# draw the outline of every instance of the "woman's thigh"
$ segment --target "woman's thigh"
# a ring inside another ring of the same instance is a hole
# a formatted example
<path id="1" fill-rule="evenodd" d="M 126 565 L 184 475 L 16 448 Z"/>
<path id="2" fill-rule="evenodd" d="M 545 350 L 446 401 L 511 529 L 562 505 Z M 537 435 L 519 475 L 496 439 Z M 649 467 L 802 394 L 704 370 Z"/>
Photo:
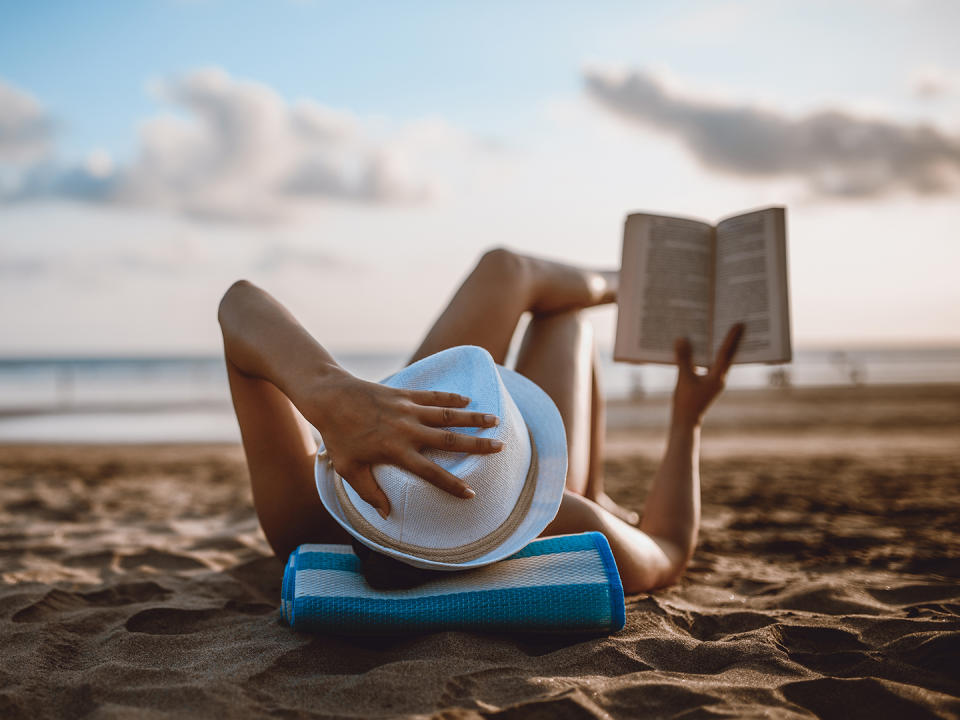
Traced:
<path id="1" fill-rule="evenodd" d="M 554 400 L 563 420 L 567 438 L 568 458 L 567 489 L 581 496 L 585 493 L 589 479 L 591 456 L 592 394 L 594 349 L 593 328 L 576 310 L 534 317 L 526 330 L 516 364 L 516 370 L 540 386 Z"/>

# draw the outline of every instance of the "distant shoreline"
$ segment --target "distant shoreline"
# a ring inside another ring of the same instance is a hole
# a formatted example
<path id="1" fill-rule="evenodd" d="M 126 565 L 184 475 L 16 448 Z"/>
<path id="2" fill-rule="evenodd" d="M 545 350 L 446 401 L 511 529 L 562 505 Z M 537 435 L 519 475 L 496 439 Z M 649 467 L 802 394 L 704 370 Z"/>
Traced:
<path id="1" fill-rule="evenodd" d="M 899 443 L 950 449 L 960 446 L 960 383 L 921 383 L 911 384 L 728 389 L 710 411 L 704 429 L 705 449 L 724 447 L 726 452 L 789 452 L 794 443 L 812 453 L 819 446 L 853 450 Z M 146 445 L 236 445 L 240 436 L 228 398 L 213 400 L 123 403 L 89 403 L 68 408 L 0 411 L 0 445 L 116 445 L 123 446 Z M 642 397 L 607 400 L 608 446 L 619 454 L 659 454 L 670 412 L 670 393 L 652 392 Z"/>
<path id="2" fill-rule="evenodd" d="M 32 417 L 54 415 L 112 414 L 173 413 L 210 411 L 214 412 L 231 410 L 232 406 L 228 398 L 223 400 L 177 401 L 137 402 L 91 402 L 61 405 L 24 406 L 0 408 L 0 419 Z"/>
<path id="3" fill-rule="evenodd" d="M 905 383 L 866 382 L 860 385 L 850 384 L 809 385 L 779 388 L 730 388 L 725 391 L 725 404 L 745 401 L 749 399 L 765 401 L 790 399 L 794 401 L 826 395 L 836 397 L 840 395 L 855 397 L 864 393 L 878 391 L 899 399 L 904 394 L 914 396 L 918 393 L 937 395 L 942 390 L 951 395 L 960 391 L 960 382 L 921 381 Z M 32 417 L 53 415 L 118 414 L 212 412 L 232 412 L 232 405 L 229 398 L 218 399 L 122 402 L 74 402 L 56 405 L 28 405 L 0 407 L 0 419 Z M 671 390 L 657 389 L 636 398 L 615 397 L 606 399 L 609 407 L 630 407 L 670 396 Z"/>
<path id="4" fill-rule="evenodd" d="M 89 352 L 64 353 L 48 352 L 25 352 L 0 355 L 0 367 L 16 364 L 91 363 L 116 362 L 121 363 L 156 362 L 193 362 L 224 361 L 221 351 L 204 352 L 166 353 L 159 351 L 101 353 Z M 795 354 L 867 353 L 960 352 L 960 340 L 925 340 L 917 342 L 876 341 L 850 342 L 845 344 L 825 342 L 813 342 L 794 346 Z M 335 358 L 405 357 L 412 353 L 413 347 L 405 348 L 373 350 L 329 350 Z M 600 355 L 612 357 L 613 346 L 600 346 L 596 349 Z"/>

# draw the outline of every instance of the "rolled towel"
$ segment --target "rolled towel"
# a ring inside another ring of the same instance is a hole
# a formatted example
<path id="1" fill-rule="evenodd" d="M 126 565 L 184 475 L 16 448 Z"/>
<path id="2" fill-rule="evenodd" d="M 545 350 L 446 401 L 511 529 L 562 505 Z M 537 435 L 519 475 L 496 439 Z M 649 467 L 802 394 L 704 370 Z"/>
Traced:
<path id="1" fill-rule="evenodd" d="M 432 579 L 413 588 L 400 590 L 374 590 L 364 580 L 359 560 L 349 545 L 303 544 L 289 556 L 282 584 L 282 618 L 295 630 L 338 634 L 392 634 L 449 630 L 500 631 L 546 633 L 610 633 L 622 629 L 625 623 L 624 595 L 620 578 L 607 538 L 597 531 L 578 534 L 537 539 L 512 556 L 491 565 L 471 570 L 437 573 Z"/>

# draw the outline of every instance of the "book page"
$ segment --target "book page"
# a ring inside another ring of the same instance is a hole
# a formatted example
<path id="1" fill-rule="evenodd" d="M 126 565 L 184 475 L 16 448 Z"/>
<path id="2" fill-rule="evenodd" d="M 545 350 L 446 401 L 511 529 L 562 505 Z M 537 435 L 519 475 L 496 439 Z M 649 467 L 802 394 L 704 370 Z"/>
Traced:
<path id="1" fill-rule="evenodd" d="M 716 263 L 713 338 L 713 355 L 717 351 L 730 327 L 737 322 L 745 322 L 746 330 L 735 362 L 787 362 L 791 356 L 789 319 L 787 293 L 785 217 L 784 208 L 768 208 L 724 220 L 716 226 Z"/>
<path id="2" fill-rule="evenodd" d="M 679 337 L 689 337 L 694 349 L 694 361 L 703 365 L 709 356 L 710 328 L 710 303 L 712 295 L 713 231 L 710 225 L 693 220 L 641 214 L 628 215 L 624 232 L 623 259 L 621 268 L 618 324 L 614 355 L 617 360 L 672 363 L 674 359 L 674 340 Z"/>

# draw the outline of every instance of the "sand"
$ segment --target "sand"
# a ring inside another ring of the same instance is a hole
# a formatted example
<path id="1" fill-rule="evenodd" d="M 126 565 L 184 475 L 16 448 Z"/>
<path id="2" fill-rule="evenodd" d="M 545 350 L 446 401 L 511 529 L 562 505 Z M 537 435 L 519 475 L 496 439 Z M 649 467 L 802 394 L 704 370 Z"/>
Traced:
<path id="1" fill-rule="evenodd" d="M 353 639 L 296 634 L 279 622 L 278 602 L 282 563 L 271 556 L 255 522 L 240 449 L 233 446 L 0 446 L 0 717 L 395 717 L 498 718 L 813 717 L 960 717 L 960 387 L 934 387 L 731 394 L 717 407 L 704 433 L 703 522 L 700 547 L 684 580 L 673 588 L 628 598 L 626 629 L 612 637 L 549 639 L 446 633 L 401 638 Z M 609 485 L 615 497 L 639 507 L 662 441 L 665 399 L 611 406 Z"/>

